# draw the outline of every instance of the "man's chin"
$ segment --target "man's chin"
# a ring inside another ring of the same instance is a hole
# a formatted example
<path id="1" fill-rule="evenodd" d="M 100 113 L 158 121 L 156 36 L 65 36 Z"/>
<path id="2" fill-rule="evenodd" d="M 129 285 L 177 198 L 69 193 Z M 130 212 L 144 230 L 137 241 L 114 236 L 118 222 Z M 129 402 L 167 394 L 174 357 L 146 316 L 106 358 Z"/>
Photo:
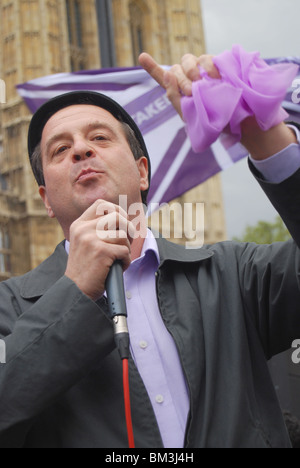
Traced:
<path id="1" fill-rule="evenodd" d="M 79 200 L 79 205 L 81 213 L 82 214 L 91 206 L 96 202 L 96 201 L 101 200 L 118 205 L 119 203 L 119 197 L 114 197 L 110 196 L 106 193 L 98 193 L 96 194 L 91 194 L 91 196 L 87 196 L 83 199 Z"/>

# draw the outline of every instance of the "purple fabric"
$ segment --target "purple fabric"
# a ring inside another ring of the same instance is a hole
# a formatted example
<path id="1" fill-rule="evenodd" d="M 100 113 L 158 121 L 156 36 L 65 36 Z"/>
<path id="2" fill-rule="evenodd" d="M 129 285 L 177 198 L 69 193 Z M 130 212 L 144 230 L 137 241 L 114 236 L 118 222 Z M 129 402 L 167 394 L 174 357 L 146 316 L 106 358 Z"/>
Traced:
<path id="1" fill-rule="evenodd" d="M 217 56 L 213 60 L 221 75 L 221 79 L 212 79 L 202 70 L 202 79 L 193 83 L 192 97 L 183 97 L 181 101 L 183 116 L 187 126 L 187 132 L 195 152 L 201 152 L 208 148 L 219 136 L 227 126 L 230 131 L 232 145 L 241 139 L 240 123 L 246 118 L 254 115 L 260 127 L 265 131 L 285 120 L 289 116 L 281 106 L 288 89 L 297 74 L 300 66 L 290 63 L 281 63 L 270 66 L 260 58 L 258 52 L 246 53 L 240 45 L 234 45 L 231 51 L 227 51 Z"/>

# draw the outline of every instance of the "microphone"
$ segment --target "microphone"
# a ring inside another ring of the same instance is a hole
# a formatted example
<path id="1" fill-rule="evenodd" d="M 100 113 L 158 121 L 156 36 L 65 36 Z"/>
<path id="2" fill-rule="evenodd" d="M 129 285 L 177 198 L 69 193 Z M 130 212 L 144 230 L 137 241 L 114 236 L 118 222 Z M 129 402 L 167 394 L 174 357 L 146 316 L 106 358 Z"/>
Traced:
<path id="1" fill-rule="evenodd" d="M 106 289 L 108 301 L 110 316 L 113 320 L 114 317 L 119 315 L 127 317 L 127 310 L 125 296 L 123 277 L 123 272 L 122 263 L 119 259 L 113 263 L 110 269 L 109 273 L 106 280 Z"/>
<path id="2" fill-rule="evenodd" d="M 122 261 L 118 260 L 117 259 L 111 267 L 106 280 L 106 290 L 110 317 L 113 321 L 114 326 L 115 342 L 122 360 L 129 359 L 129 333 L 127 323 L 127 310 L 124 287 Z"/>

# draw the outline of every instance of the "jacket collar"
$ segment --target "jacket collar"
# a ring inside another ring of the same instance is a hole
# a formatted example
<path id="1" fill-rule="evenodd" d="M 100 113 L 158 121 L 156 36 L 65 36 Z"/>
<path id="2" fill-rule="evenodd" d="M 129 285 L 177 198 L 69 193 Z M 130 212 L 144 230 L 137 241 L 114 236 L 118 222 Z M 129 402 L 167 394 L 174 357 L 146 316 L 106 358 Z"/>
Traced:
<path id="1" fill-rule="evenodd" d="M 49 288 L 55 284 L 65 273 L 68 257 L 64 246 L 66 241 L 59 244 L 53 254 L 40 265 L 19 279 L 22 281 L 20 291 L 21 297 L 25 299 L 31 299 L 43 296 Z M 200 249 L 185 249 L 185 247 L 176 245 L 161 237 L 156 239 L 158 245 L 161 263 L 160 267 L 167 262 L 196 263 L 208 259 L 213 256 L 213 252 L 206 246 Z"/>
<path id="2" fill-rule="evenodd" d="M 212 250 L 206 246 L 201 247 L 203 248 L 191 249 L 187 249 L 183 246 L 172 243 L 161 237 L 156 239 L 158 246 L 160 255 L 161 263 L 161 267 L 165 262 L 170 261 L 182 263 L 193 263 L 200 262 L 207 259 L 211 258 L 214 254 Z"/>
<path id="3" fill-rule="evenodd" d="M 57 282 L 64 274 L 66 269 L 68 257 L 64 246 L 66 241 L 62 241 L 56 248 L 53 254 L 42 263 L 39 266 L 22 277 L 22 282 L 20 290 L 21 297 L 25 299 L 31 299 L 43 296 L 49 288 Z"/>

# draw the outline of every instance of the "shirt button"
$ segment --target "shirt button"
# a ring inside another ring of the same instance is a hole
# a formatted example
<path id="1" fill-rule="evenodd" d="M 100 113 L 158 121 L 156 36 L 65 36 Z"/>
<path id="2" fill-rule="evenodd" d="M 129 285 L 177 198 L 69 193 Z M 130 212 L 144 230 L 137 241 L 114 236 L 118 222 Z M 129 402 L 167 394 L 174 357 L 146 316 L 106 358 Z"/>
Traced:
<path id="1" fill-rule="evenodd" d="M 126 294 L 127 299 L 130 299 L 128 300 L 132 299 L 132 293 L 129 291 L 127 291 Z"/>
<path id="2" fill-rule="evenodd" d="M 144 350 L 148 347 L 148 343 L 145 341 L 140 341 L 139 345 L 141 349 L 145 349 Z"/>
<path id="3" fill-rule="evenodd" d="M 156 397 L 156 401 L 158 404 L 162 404 L 164 401 L 164 397 L 161 395 L 157 395 Z"/>

